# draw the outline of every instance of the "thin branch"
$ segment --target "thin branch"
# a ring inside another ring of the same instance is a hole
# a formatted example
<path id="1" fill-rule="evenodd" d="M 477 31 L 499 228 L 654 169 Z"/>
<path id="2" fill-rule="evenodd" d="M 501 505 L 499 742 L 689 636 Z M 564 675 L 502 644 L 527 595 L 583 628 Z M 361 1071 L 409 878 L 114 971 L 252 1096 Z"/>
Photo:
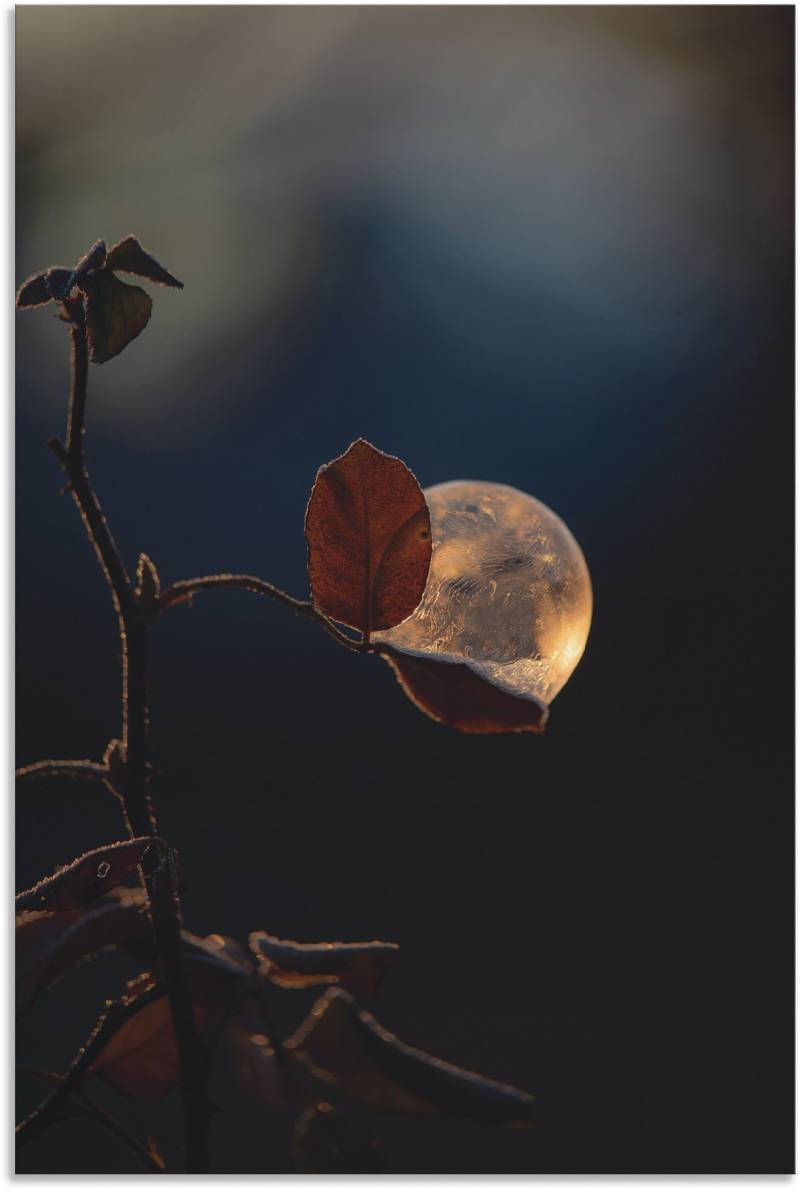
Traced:
<path id="1" fill-rule="evenodd" d="M 106 1011 L 97 1021 L 86 1043 L 78 1052 L 60 1079 L 59 1084 L 49 1097 L 16 1127 L 16 1144 L 19 1149 L 35 1138 L 49 1126 L 57 1121 L 71 1096 L 79 1087 L 98 1055 L 110 1039 L 129 1019 L 163 993 L 155 986 L 143 993 L 120 1001 L 108 1002 Z"/>
<path id="2" fill-rule="evenodd" d="M 323 613 L 311 601 L 297 599 L 268 581 L 250 575 L 223 573 L 178 582 L 165 589 L 159 597 L 158 606 L 159 612 L 187 600 L 193 595 L 203 591 L 224 588 L 239 588 L 274 599 L 298 613 L 319 623 L 340 645 L 354 652 L 365 652 L 364 644 L 347 636 Z"/>
<path id="3" fill-rule="evenodd" d="M 66 475 L 70 491 L 105 576 L 119 620 L 122 655 L 122 749 L 125 771 L 121 796 L 131 837 L 158 834 L 157 817 L 149 795 L 147 668 L 148 615 L 140 605 L 89 478 L 85 462 L 84 447 L 88 368 L 88 348 L 84 308 L 79 299 L 62 303 L 71 322 L 72 366 L 66 445 L 55 439 L 49 442 Z M 189 991 L 183 970 L 180 902 L 168 866 L 165 872 L 152 873 L 145 881 L 150 903 L 159 976 L 169 1001 L 178 1050 L 184 1111 L 186 1172 L 199 1173 L 208 1171 L 208 1057 L 196 1029 Z"/>
<path id="4" fill-rule="evenodd" d="M 101 1124 L 123 1141 L 144 1161 L 148 1168 L 157 1173 L 166 1172 L 164 1166 L 145 1145 L 144 1145 L 113 1116 L 93 1099 L 82 1088 L 74 1093 L 77 1100 L 85 1115 Z M 16 1067 L 18 1072 L 60 1085 L 64 1082 L 65 1076 L 42 1068 L 21 1064 Z"/>
<path id="5" fill-rule="evenodd" d="M 80 779 L 96 780 L 105 783 L 111 780 L 110 772 L 106 765 L 88 760 L 63 760 L 48 759 L 17 768 L 15 775 L 16 780 L 53 778 L 62 776 Z"/>

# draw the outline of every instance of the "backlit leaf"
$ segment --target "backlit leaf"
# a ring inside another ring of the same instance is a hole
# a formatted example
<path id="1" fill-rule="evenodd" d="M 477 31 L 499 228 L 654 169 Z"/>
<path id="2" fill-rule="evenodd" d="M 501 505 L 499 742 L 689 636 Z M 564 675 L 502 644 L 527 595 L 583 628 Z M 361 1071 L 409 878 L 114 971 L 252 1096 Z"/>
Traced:
<path id="1" fill-rule="evenodd" d="M 412 613 L 423 595 L 431 557 L 430 515 L 419 484 L 405 464 L 359 438 L 343 455 L 319 469 L 307 508 L 305 526 L 308 551 L 308 568 L 314 602 L 325 614 L 366 634 L 396 625 Z"/>
<path id="2" fill-rule="evenodd" d="M 47 303 L 53 299 L 47 284 L 47 277 L 45 271 L 29 277 L 17 291 L 16 302 L 17 308 L 34 308 Z"/>
<path id="3" fill-rule="evenodd" d="M 145 853 L 155 842 L 150 836 L 123 841 L 91 850 L 26 891 L 16 895 L 15 904 L 17 911 L 25 909 L 44 909 L 63 910 L 77 908 L 113 889 L 138 867 Z"/>
<path id="4" fill-rule="evenodd" d="M 307 944 L 278 939 L 264 932 L 251 933 L 249 940 L 251 949 L 261 961 L 261 971 L 276 985 L 289 988 L 312 986 L 324 983 L 336 983 L 372 994 L 376 991 L 389 960 L 398 949 L 397 944 L 377 941 L 358 943 L 343 943 L 339 942 Z"/>
<path id="5" fill-rule="evenodd" d="M 130 234 L 121 240 L 109 250 L 106 263 L 108 269 L 122 271 L 141 276 L 162 285 L 179 288 L 183 288 L 183 284 L 163 267 L 154 257 L 145 251 L 137 238 Z"/>
<path id="6" fill-rule="evenodd" d="M 90 272 L 98 270 L 102 268 L 106 260 L 106 244 L 102 239 L 98 239 L 76 264 L 74 270 L 74 274 L 76 282 Z"/>
<path id="7" fill-rule="evenodd" d="M 497 1123 L 528 1123 L 533 1101 L 529 1095 L 432 1057 L 423 1051 L 408 1046 L 379 1025 L 372 1015 L 360 1010 L 348 993 L 333 987 L 317 1002 L 308 1018 L 284 1046 L 286 1053 L 305 1068 L 306 1074 L 366 1106 L 379 1110 L 417 1114 L 438 1114 L 474 1118 Z"/>
<path id="8" fill-rule="evenodd" d="M 548 708 L 532 695 L 522 696 L 506 690 L 482 676 L 480 663 L 450 659 L 445 654 L 436 659 L 429 654 L 406 652 L 381 643 L 376 650 L 391 665 L 404 691 L 417 707 L 434 719 L 468 733 L 478 734 L 527 731 L 539 733 L 544 731 L 548 716 Z"/>
<path id="9" fill-rule="evenodd" d="M 152 301 L 148 294 L 140 288 L 123 283 L 110 271 L 104 269 L 80 279 L 80 287 L 86 297 L 86 317 L 91 361 L 98 364 L 105 362 L 119 354 L 146 326 L 152 312 Z"/>
<path id="10" fill-rule="evenodd" d="M 146 898 L 142 889 L 117 889 L 80 909 L 57 911 L 24 911 L 17 914 L 15 935 L 16 953 L 16 1006 L 18 1014 L 26 1012 L 39 994 L 73 964 L 113 946 L 122 946 L 149 937 L 152 926 L 146 912 Z"/>
<path id="11" fill-rule="evenodd" d="M 146 1099 L 158 1098 L 180 1081 L 180 1066 L 169 1003 L 166 996 L 153 991 L 154 980 L 146 974 L 132 989 L 131 996 L 142 995 L 142 1009 L 130 1016 L 102 1049 L 91 1067 L 91 1072 L 131 1097 Z M 242 949 L 242 956 L 235 952 L 236 944 L 213 934 L 211 941 L 183 933 L 186 974 L 191 993 L 195 1023 L 200 1034 L 207 1032 L 212 1014 L 227 1003 L 236 1001 L 246 985 L 251 965 Z"/>

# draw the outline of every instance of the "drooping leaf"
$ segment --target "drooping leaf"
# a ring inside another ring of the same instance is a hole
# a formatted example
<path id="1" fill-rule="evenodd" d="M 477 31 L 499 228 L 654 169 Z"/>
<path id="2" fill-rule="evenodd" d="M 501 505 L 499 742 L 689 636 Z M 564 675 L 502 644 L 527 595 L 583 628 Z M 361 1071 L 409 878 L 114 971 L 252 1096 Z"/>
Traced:
<path id="1" fill-rule="evenodd" d="M 15 900 L 16 910 L 31 909 L 65 910 L 78 908 L 113 889 L 138 867 L 149 848 L 155 844 L 150 836 L 123 841 L 93 849 L 17 896 Z"/>
<path id="2" fill-rule="evenodd" d="M 104 269 L 81 278 L 80 287 L 86 298 L 86 317 L 91 361 L 98 364 L 105 362 L 119 354 L 147 326 L 152 310 L 152 301 L 148 294 L 140 288 L 122 283 L 110 270 Z"/>
<path id="3" fill-rule="evenodd" d="M 439 1114 L 474 1118 L 497 1123 L 528 1123 L 533 1101 L 527 1094 L 442 1061 L 406 1045 L 382 1027 L 370 1014 L 360 1010 L 347 992 L 333 987 L 317 1002 L 308 1018 L 284 1046 L 286 1053 L 304 1067 L 306 1074 L 364 1105 L 380 1110 L 416 1114 Z"/>
<path id="4" fill-rule="evenodd" d="M 139 240 L 134 235 L 127 235 L 109 250 L 106 263 L 108 269 L 122 271 L 141 276 L 162 285 L 183 289 L 183 284 L 163 267 L 155 258 L 144 250 Z"/>
<path id="5" fill-rule="evenodd" d="M 423 493 L 411 471 L 399 460 L 380 451 L 360 438 L 343 455 L 319 469 L 307 508 L 305 530 L 308 549 L 308 568 L 314 602 L 325 614 L 364 633 L 391 627 L 408 617 L 422 598 L 431 558 L 430 517 Z"/>
<path id="6" fill-rule="evenodd" d="M 480 663 L 405 651 L 380 643 L 376 650 L 392 667 L 402 688 L 415 705 L 432 718 L 467 733 L 482 734 L 526 731 L 540 733 L 546 728 L 548 708 L 532 695 L 523 696 L 511 692 L 482 676 Z"/>
<path id="7" fill-rule="evenodd" d="M 260 970 L 276 985 L 289 988 L 312 986 L 323 983 L 336 983 L 372 994 L 376 991 L 390 958 L 398 949 L 397 944 L 377 941 L 349 943 L 340 942 L 307 944 L 278 939 L 263 931 L 252 933 L 249 938 L 250 947 L 260 961 Z"/>
<path id="8" fill-rule="evenodd" d="M 153 978 L 146 973 L 131 990 L 131 996 L 141 996 L 142 1010 L 130 1016 L 102 1049 L 91 1067 L 91 1072 L 132 1097 L 147 1099 L 158 1098 L 180 1080 L 180 1065 L 168 998 L 156 990 Z M 241 957 L 235 953 L 236 944 L 215 934 L 212 942 L 183 932 L 184 956 L 196 1027 L 200 1033 L 207 1033 L 213 1014 L 228 1002 L 234 1003 L 242 996 L 252 965 L 241 947 Z"/>
<path id="9" fill-rule="evenodd" d="M 380 1144 L 363 1121 L 350 1118 L 323 1100 L 304 1111 L 297 1120 L 292 1139 L 292 1151 L 300 1173 L 309 1174 L 383 1173 L 384 1163 Z"/>
<path id="10" fill-rule="evenodd" d="M 117 889 L 80 909 L 57 911 L 24 911 L 17 914 L 15 935 L 16 953 L 16 1006 L 18 1015 L 27 1012 L 39 994 L 73 964 L 113 946 L 122 946 L 147 938 L 151 932 L 151 925 L 146 912 L 146 898 L 142 889 Z"/>

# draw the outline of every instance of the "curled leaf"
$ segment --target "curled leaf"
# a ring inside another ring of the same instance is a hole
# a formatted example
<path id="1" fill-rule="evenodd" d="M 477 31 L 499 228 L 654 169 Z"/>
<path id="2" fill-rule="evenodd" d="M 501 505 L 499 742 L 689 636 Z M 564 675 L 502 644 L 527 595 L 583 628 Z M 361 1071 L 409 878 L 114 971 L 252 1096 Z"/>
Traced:
<path id="1" fill-rule="evenodd" d="M 375 649 L 392 667 L 402 688 L 415 705 L 433 719 L 468 733 L 482 734 L 526 731 L 540 733 L 544 731 L 548 717 L 548 707 L 532 694 L 513 693 L 483 675 L 481 662 L 477 662 L 408 651 L 380 643 Z"/>
<path id="2" fill-rule="evenodd" d="M 127 235 L 109 250 L 106 263 L 108 269 L 122 271 L 141 276 L 162 285 L 183 289 L 183 284 L 163 267 L 155 258 L 144 250 L 139 240 L 134 235 Z"/>
<path id="3" fill-rule="evenodd" d="M 99 238 L 76 264 L 74 270 L 74 279 L 76 283 L 88 273 L 101 269 L 105 263 L 107 254 L 105 242 Z"/>
<path id="4" fill-rule="evenodd" d="M 157 841 L 150 837 L 142 837 L 116 843 L 93 849 L 17 896 L 14 903 L 17 911 L 25 909 L 41 909 L 64 910 L 77 908 L 112 890 L 137 868 L 147 850 Z"/>
<path id="5" fill-rule="evenodd" d="M 73 271 L 62 267 L 55 267 L 46 271 L 33 275 L 25 281 L 18 291 L 16 299 L 17 308 L 35 308 L 54 300 L 63 300 L 68 294 L 73 284 Z"/>
<path id="6" fill-rule="evenodd" d="M 261 972 L 277 985 L 287 988 L 313 986 L 322 983 L 337 983 L 372 994 L 376 991 L 390 959 L 398 949 L 397 944 L 378 941 L 349 943 L 331 942 L 308 944 L 278 939 L 263 931 L 250 934 L 249 941 L 252 951 L 261 962 Z"/>
<path id="7" fill-rule="evenodd" d="M 320 468 L 310 497 L 305 520 L 309 574 L 314 602 L 328 616 L 361 631 L 367 638 L 373 630 L 391 628 L 412 613 L 423 595 L 431 558 L 430 515 L 417 480 L 403 462 L 376 449 L 360 438 L 340 457 Z"/>
<path id="8" fill-rule="evenodd" d="M 86 298 L 86 318 L 91 361 L 98 364 L 105 362 L 119 354 L 147 326 L 152 310 L 152 298 L 141 288 L 123 283 L 110 271 L 104 269 L 83 277 L 80 281 L 80 287 Z"/>
<path id="9" fill-rule="evenodd" d="M 116 889 L 87 906 L 77 909 L 57 911 L 24 911 L 17 914 L 15 936 L 16 962 L 16 1006 L 18 1014 L 26 1012 L 40 993 L 56 980 L 70 966 L 113 946 L 124 946 L 150 938 L 151 926 L 146 910 L 147 904 L 143 889 Z"/>
<path id="10" fill-rule="evenodd" d="M 489 1080 L 406 1045 L 378 1024 L 372 1015 L 360 1010 L 348 992 L 333 987 L 317 1002 L 308 1018 L 284 1045 L 285 1052 L 304 1069 L 306 1074 L 364 1105 L 384 1111 L 469 1117 L 497 1123 L 528 1123 L 532 1109 L 532 1097 L 512 1087 Z"/>
<path id="11" fill-rule="evenodd" d="M 35 308 L 51 301 L 52 297 L 48 287 L 46 273 L 42 272 L 31 276 L 24 282 L 17 292 L 16 302 L 17 308 Z"/>

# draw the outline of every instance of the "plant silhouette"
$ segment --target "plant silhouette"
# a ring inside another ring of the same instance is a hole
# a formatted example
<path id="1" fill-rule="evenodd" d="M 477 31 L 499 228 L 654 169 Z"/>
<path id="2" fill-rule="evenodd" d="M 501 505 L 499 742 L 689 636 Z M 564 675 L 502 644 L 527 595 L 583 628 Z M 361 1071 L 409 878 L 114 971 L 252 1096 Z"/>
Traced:
<path id="1" fill-rule="evenodd" d="M 375 994 L 398 947 L 386 941 L 300 944 L 255 931 L 244 945 L 223 935 L 195 936 L 183 928 L 177 841 L 162 838 L 151 787 L 148 742 L 148 640 L 151 627 L 167 609 L 189 603 L 206 589 L 236 587 L 269 597 L 313 621 L 350 652 L 383 654 L 403 674 L 397 651 L 372 640 L 372 632 L 392 628 L 411 614 L 422 599 L 431 559 L 431 521 L 423 492 L 405 464 L 360 439 L 317 473 L 305 519 L 311 599 L 298 599 L 255 575 L 218 573 L 161 586 L 155 562 L 141 553 L 134 577 L 127 573 L 86 468 L 85 441 L 89 363 L 101 364 L 117 356 L 144 330 L 153 302 L 143 289 L 119 280 L 118 271 L 175 289 L 183 286 L 129 234 L 109 250 L 99 240 L 72 269 L 57 265 L 26 280 L 17 294 L 18 308 L 55 303 L 71 337 L 71 378 L 65 439 L 49 439 L 107 583 L 118 619 L 122 661 L 120 737 L 110 740 L 102 759 L 46 759 L 20 768 L 17 778 L 78 777 L 102 783 L 119 802 L 128 837 L 90 851 L 17 896 L 17 1012 L 27 1013 L 40 993 L 74 963 L 114 946 L 134 957 L 143 968 L 119 999 L 110 1002 L 65 1072 L 35 1071 L 52 1089 L 17 1129 L 17 1146 L 24 1145 L 56 1122 L 79 1114 L 93 1119 L 129 1145 L 150 1170 L 166 1171 L 165 1161 L 152 1139 L 141 1139 L 90 1097 L 91 1079 L 101 1079 L 133 1098 L 157 1098 L 177 1084 L 182 1092 L 185 1171 L 209 1172 L 212 1111 L 208 1091 L 212 1055 L 218 1046 L 227 1046 L 243 1084 L 266 1109 L 286 1103 L 297 1107 L 293 1159 L 303 1172 L 366 1172 L 380 1169 L 380 1149 L 362 1122 L 348 1115 L 348 1105 L 416 1115 L 453 1115 L 502 1124 L 527 1124 L 531 1115 L 531 1096 L 446 1063 L 402 1043 L 359 1007 L 353 993 Z M 469 730 L 540 730 L 540 716 L 469 672 L 466 685 L 463 668 L 427 659 L 414 691 L 415 700 L 436 717 Z M 322 994 L 301 1027 L 283 1037 L 270 1021 L 270 990 L 318 987 Z"/>

